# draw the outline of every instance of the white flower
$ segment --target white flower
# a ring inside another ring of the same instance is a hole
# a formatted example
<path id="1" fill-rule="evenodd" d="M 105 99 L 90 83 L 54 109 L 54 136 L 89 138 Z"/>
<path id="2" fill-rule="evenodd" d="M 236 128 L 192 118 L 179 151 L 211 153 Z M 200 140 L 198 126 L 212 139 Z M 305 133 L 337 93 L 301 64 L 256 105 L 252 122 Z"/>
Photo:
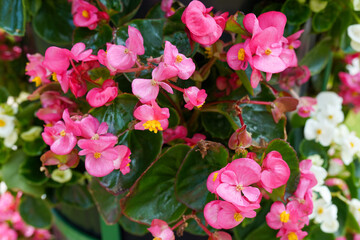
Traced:
<path id="1" fill-rule="evenodd" d="M 331 159 L 331 161 L 329 163 L 328 174 L 332 176 L 334 176 L 340 174 L 345 168 L 342 161 L 341 160 L 336 158 L 337 159 Z"/>
<path id="2" fill-rule="evenodd" d="M 312 160 L 312 164 L 316 166 L 323 166 L 321 165 L 325 162 L 324 161 L 321 157 L 320 155 L 316 154 L 306 157 L 311 160 Z"/>
<path id="3" fill-rule="evenodd" d="M 355 11 L 360 11 L 360 0 L 353 0 L 353 6 Z"/>
<path id="4" fill-rule="evenodd" d="M 11 148 L 14 146 L 18 139 L 18 135 L 16 131 L 13 131 L 12 133 L 7 136 L 4 140 L 4 144 L 6 147 Z"/>
<path id="5" fill-rule="evenodd" d="M 352 48 L 356 51 L 360 51 L 360 24 L 353 24 L 355 25 L 351 25 L 347 28 L 347 32 L 351 40 L 350 44 Z"/>
<path id="6" fill-rule="evenodd" d="M 358 222 L 360 221 L 360 200 L 354 198 L 353 200 L 352 198 L 349 204 L 350 211 Z"/>
<path id="7" fill-rule="evenodd" d="M 317 102 L 317 106 L 320 111 L 328 106 L 330 106 L 334 109 L 341 109 L 342 107 L 342 103 L 343 99 L 339 96 L 336 93 L 327 91 L 322 91 L 324 92 L 319 93 L 316 98 Z"/>
<path id="8" fill-rule="evenodd" d="M 24 91 L 20 92 L 19 96 L 16 98 L 16 102 L 19 104 L 28 100 L 28 96 L 31 95 L 27 92 L 22 92 Z"/>
<path id="9" fill-rule="evenodd" d="M 3 114 L 0 114 L 0 136 L 1 138 L 5 138 L 11 134 L 14 130 L 15 125 L 14 122 L 14 117 Z"/>
<path id="10" fill-rule="evenodd" d="M 321 145 L 325 146 L 329 146 L 333 139 L 334 135 L 334 127 L 326 122 L 319 122 L 313 119 L 308 119 L 306 122 L 304 130 L 305 139 L 310 140 L 316 140 L 314 141 L 320 142 Z"/>
<path id="11" fill-rule="evenodd" d="M 319 193 L 322 199 L 327 203 L 331 203 L 332 197 L 331 198 L 331 193 L 327 186 L 323 185 L 321 186 L 320 186 L 313 188 L 313 192 L 314 191 Z"/>
<path id="12" fill-rule="evenodd" d="M 327 171 L 323 168 L 319 166 L 312 165 L 310 169 L 311 172 L 314 173 L 315 177 L 317 181 L 317 183 L 315 187 L 323 185 L 325 181 L 324 181 L 327 176 Z"/>
<path id="13" fill-rule="evenodd" d="M 338 230 L 339 226 L 339 223 L 337 219 L 335 218 L 327 218 L 320 226 L 321 230 L 326 233 L 334 233 Z M 333 205 L 331 205 L 335 207 L 337 206 Z M 337 207 L 336 209 L 336 214 L 337 212 Z"/>
<path id="14" fill-rule="evenodd" d="M 347 137 L 350 133 L 349 129 L 348 128 L 345 124 L 342 124 L 333 130 L 335 131 L 334 142 L 340 145 L 342 145 Z"/>
<path id="15" fill-rule="evenodd" d="M 349 165 L 353 160 L 354 155 L 359 152 L 360 146 L 360 139 L 356 137 L 354 133 L 349 134 L 344 140 L 343 144 L 341 146 L 341 157 L 345 165 Z"/>
<path id="16" fill-rule="evenodd" d="M 62 170 L 56 169 L 52 172 L 51 177 L 52 179 L 57 182 L 62 183 L 68 182 L 72 177 L 72 173 L 71 169 Z"/>
<path id="17" fill-rule="evenodd" d="M 336 205 L 328 203 L 323 199 L 321 198 L 314 201 L 314 204 L 313 213 L 308 217 L 315 220 L 313 222 L 321 224 L 320 227 L 323 232 L 332 233 L 337 231 L 339 226 L 339 224 L 337 220 L 337 214 L 338 210 Z"/>
<path id="18" fill-rule="evenodd" d="M 350 75 L 355 75 L 360 72 L 360 61 L 358 57 L 357 57 L 353 59 L 351 64 L 346 65 L 346 67 Z M 356 0 L 359 2 L 360 4 L 360 0 Z"/>
<path id="19" fill-rule="evenodd" d="M 7 186 L 6 186 L 5 182 L 0 182 L 0 195 L 4 194 L 7 190 Z"/>
<path id="20" fill-rule="evenodd" d="M 325 106 L 324 106 L 320 109 L 319 110 L 316 115 L 317 119 L 322 122 L 327 122 L 331 124 L 336 126 L 338 124 L 344 121 L 344 113 L 340 110 L 342 109 L 332 107 L 334 106 L 327 105 Z"/>

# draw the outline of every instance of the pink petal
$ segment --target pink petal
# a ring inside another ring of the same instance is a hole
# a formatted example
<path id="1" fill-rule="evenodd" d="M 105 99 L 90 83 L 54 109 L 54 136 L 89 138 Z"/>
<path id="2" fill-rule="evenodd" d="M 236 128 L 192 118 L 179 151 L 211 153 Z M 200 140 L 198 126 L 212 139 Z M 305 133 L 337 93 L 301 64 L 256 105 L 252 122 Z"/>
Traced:
<path id="1" fill-rule="evenodd" d="M 107 59 L 109 64 L 116 69 L 121 70 L 126 70 L 130 68 L 134 65 L 136 60 L 136 56 L 131 53 L 129 49 L 124 46 L 120 45 L 113 45 L 108 49 L 107 54 Z"/>
<path id="2" fill-rule="evenodd" d="M 145 103 L 150 102 L 156 99 L 159 92 L 159 86 L 157 83 L 154 85 L 153 86 L 153 81 L 149 79 L 134 79 L 132 83 L 132 88 L 133 94 L 139 98 L 142 103 Z"/>
<path id="3" fill-rule="evenodd" d="M 260 194 L 260 190 L 258 188 L 252 187 L 244 187 L 244 189 L 242 191 L 244 195 L 249 201 L 253 202 L 257 200 L 259 198 Z"/>
<path id="4" fill-rule="evenodd" d="M 173 94 L 173 90 L 167 83 L 163 82 L 159 82 L 158 84 L 165 90 L 170 93 Z"/>
<path id="5" fill-rule="evenodd" d="M 129 25 L 128 28 L 128 33 L 129 37 L 126 41 L 126 45 L 128 49 L 138 55 L 142 55 L 146 52 L 145 51 L 143 43 L 143 38 L 139 30 Z"/>
<path id="6" fill-rule="evenodd" d="M 102 157 L 96 159 L 93 154 L 90 154 L 86 156 L 85 161 L 85 167 L 88 173 L 93 176 L 98 177 L 102 177 L 107 175 L 115 169 L 111 160 L 108 160 Z"/>

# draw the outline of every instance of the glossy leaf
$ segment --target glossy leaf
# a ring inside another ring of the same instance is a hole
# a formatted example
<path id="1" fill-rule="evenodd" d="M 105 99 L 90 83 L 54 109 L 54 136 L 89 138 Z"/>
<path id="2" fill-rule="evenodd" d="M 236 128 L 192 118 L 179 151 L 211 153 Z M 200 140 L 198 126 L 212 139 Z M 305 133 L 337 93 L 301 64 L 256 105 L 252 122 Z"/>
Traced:
<path id="1" fill-rule="evenodd" d="M 300 146 L 300 152 L 303 157 L 304 158 L 308 158 L 309 156 L 318 154 L 323 160 L 324 158 L 324 162 L 323 166 L 326 167 L 327 167 L 328 162 L 328 158 L 327 149 L 321 145 L 321 144 L 314 141 L 309 141 L 304 139 L 301 143 Z"/>
<path id="2" fill-rule="evenodd" d="M 98 108 L 96 108 L 90 112 L 95 117 L 101 122 L 107 122 L 109 128 L 108 132 L 112 133 L 116 135 L 124 131 L 128 128 L 128 124 L 133 120 L 134 120 L 133 115 L 134 108 L 138 101 L 138 100 L 135 96 L 128 94 L 122 94 L 115 99 L 109 106 L 105 106 Z"/>
<path id="3" fill-rule="evenodd" d="M 178 31 L 184 31 L 185 27 L 185 24 L 181 22 L 181 17 L 185 8 L 180 8 L 176 10 L 176 11 L 173 15 L 168 18 L 167 19 L 164 28 L 164 34 L 166 35 L 170 35 Z"/>
<path id="4" fill-rule="evenodd" d="M 28 195 L 23 195 L 20 202 L 19 209 L 20 214 L 24 222 L 34 227 L 39 228 L 50 228 L 52 223 L 52 215 L 49 206 L 48 206 L 46 201 L 41 199 L 42 198 L 35 198 Z"/>
<path id="5" fill-rule="evenodd" d="M 299 65 L 307 65 L 311 73 L 311 75 L 314 75 L 320 73 L 326 66 L 332 53 L 333 52 L 329 51 L 329 50 L 331 46 L 331 42 L 329 39 L 325 39 L 320 42 L 313 48 L 308 52 L 300 62 Z"/>
<path id="6" fill-rule="evenodd" d="M 24 3 L 25 5 L 24 0 L 0 0 L 0 27 L 10 34 L 18 36 L 23 36 L 25 33 L 26 13 Z"/>
<path id="7" fill-rule="evenodd" d="M 106 43 L 111 42 L 112 40 L 112 29 L 109 25 L 105 24 L 103 24 L 96 29 L 94 30 L 90 30 L 87 28 L 80 27 L 75 29 L 74 34 L 74 43 L 81 42 L 85 43 L 86 47 L 94 50 L 93 54 L 96 54 L 99 49 L 105 49 L 106 47 Z"/>
<path id="8" fill-rule="evenodd" d="M 87 209 L 93 206 L 93 202 L 90 194 L 88 190 L 85 186 L 79 184 L 75 184 L 73 185 L 66 185 L 56 190 L 57 197 L 64 203 L 68 205 L 73 206 L 79 208 Z"/>
<path id="9" fill-rule="evenodd" d="M 32 23 L 33 28 L 36 33 L 43 39 L 48 42 L 54 44 L 70 44 L 72 40 L 72 34 L 74 29 L 73 20 L 71 12 L 71 5 L 65 0 L 54 0 L 52 1 L 43 1 L 41 7 L 38 12 L 34 17 Z"/>
<path id="10" fill-rule="evenodd" d="M 140 176 L 156 158 L 161 151 L 162 143 L 162 134 L 160 133 L 155 134 L 147 130 L 143 131 L 133 130 L 127 132 L 119 138 L 119 144 L 123 144 L 128 146 L 131 151 L 131 156 L 130 171 L 128 174 L 124 175 L 118 170 L 113 171 L 108 175 L 104 177 L 100 178 L 100 184 L 113 194 L 119 194 L 124 192 L 130 188 Z"/>
<path id="11" fill-rule="evenodd" d="M 229 154 L 226 148 L 218 143 L 203 141 L 200 150 L 198 146 L 194 147 L 188 154 L 184 160 L 177 174 L 175 185 L 176 194 L 178 199 L 191 209 L 200 210 L 204 209 L 208 195 L 213 195 L 207 190 L 206 183 L 207 179 L 210 173 L 220 169 L 226 165 Z M 205 154 L 204 149 L 208 149 Z M 207 155 L 202 157 L 202 153 Z"/>
<path id="12" fill-rule="evenodd" d="M 111 16 L 111 19 L 118 25 L 116 26 L 120 26 L 128 21 L 133 18 L 141 6 L 142 0 L 121 0 L 122 8 L 120 12 L 116 14 Z"/>
<path id="13" fill-rule="evenodd" d="M 307 4 L 301 4 L 299 1 L 295 0 L 287 0 L 284 4 L 281 9 L 282 12 L 286 15 L 288 23 L 295 24 L 301 24 L 307 21 L 311 14 L 311 11 Z"/>
<path id="14" fill-rule="evenodd" d="M 110 13 L 113 12 L 119 12 L 123 11 L 123 1 L 119 0 L 121 1 L 107 0 L 100 0 L 101 4 L 103 4 L 107 9 Z"/>
<path id="15" fill-rule="evenodd" d="M 276 236 L 277 230 L 272 229 L 265 223 L 260 226 L 260 227 L 253 231 L 249 234 L 247 236 L 244 240 L 254 240 L 254 239 L 258 240 L 262 240 L 277 239 Z"/>
<path id="16" fill-rule="evenodd" d="M 146 225 L 140 224 L 130 220 L 126 216 L 122 215 L 120 218 L 119 223 L 123 229 L 127 232 L 133 234 L 131 235 L 142 236 L 149 232 L 148 231 L 147 229 L 149 227 Z"/>
<path id="17" fill-rule="evenodd" d="M 192 53 L 192 51 L 189 40 L 186 33 L 184 32 L 175 32 L 173 35 L 165 37 L 165 41 L 166 40 L 170 42 L 177 47 L 178 51 L 183 54 L 187 56 L 190 56 Z"/>
<path id="18" fill-rule="evenodd" d="M 271 141 L 265 151 L 266 154 L 272 151 L 276 151 L 280 153 L 281 154 L 283 159 L 288 165 L 290 169 L 290 175 L 286 188 L 286 192 L 291 193 L 295 192 L 295 191 L 297 187 L 299 175 L 300 174 L 299 167 L 299 161 L 295 151 L 290 145 L 290 144 L 283 140 L 278 139 L 274 139 L 276 140 Z"/>
<path id="19" fill-rule="evenodd" d="M 329 31 L 335 22 L 341 10 L 341 6 L 335 2 L 329 1 L 327 4 L 326 8 L 319 12 L 314 14 L 312 21 L 312 24 L 314 31 L 319 32 Z"/>
<path id="20" fill-rule="evenodd" d="M 159 2 L 155 4 L 148 12 L 145 17 L 145 18 L 152 19 L 164 18 L 165 17 L 165 13 L 161 8 L 161 3 Z"/>
<path id="21" fill-rule="evenodd" d="M 240 71 L 236 71 L 237 74 L 240 80 L 245 88 L 250 94 L 250 95 L 254 95 L 254 90 L 251 85 L 249 78 L 246 73 L 247 72 L 243 71 L 239 70 Z"/>
<path id="22" fill-rule="evenodd" d="M 29 184 L 37 185 L 41 185 L 45 183 L 48 179 L 49 178 L 45 176 L 45 173 L 40 171 L 40 166 L 41 168 L 42 164 L 38 157 L 30 157 L 29 155 L 21 165 L 19 169 L 19 172 L 25 179 Z"/>
<path id="23" fill-rule="evenodd" d="M 201 114 L 201 120 L 202 124 L 206 131 L 210 133 L 212 137 L 216 138 L 227 139 L 233 131 L 232 127 L 229 122 L 225 116 L 219 113 L 211 112 L 205 112 Z"/>

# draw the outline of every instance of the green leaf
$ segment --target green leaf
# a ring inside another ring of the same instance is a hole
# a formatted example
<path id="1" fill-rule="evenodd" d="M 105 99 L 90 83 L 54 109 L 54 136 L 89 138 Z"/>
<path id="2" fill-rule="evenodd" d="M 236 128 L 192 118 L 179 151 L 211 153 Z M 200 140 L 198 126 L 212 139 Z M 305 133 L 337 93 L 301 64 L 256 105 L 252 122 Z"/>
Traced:
<path id="1" fill-rule="evenodd" d="M 310 230 L 312 231 L 309 231 L 308 239 L 315 240 L 335 240 L 335 238 L 334 234 L 332 234 L 326 233 L 321 230 L 319 225 L 315 225 L 315 227 Z"/>
<path id="2" fill-rule="evenodd" d="M 349 208 L 348 204 L 344 202 L 340 199 L 337 197 L 333 197 L 332 199 L 332 203 L 336 205 L 338 209 L 337 215 L 337 219 L 339 222 L 339 228 L 338 230 L 335 234 L 338 236 L 342 236 L 344 235 L 346 230 L 345 225 L 346 227 L 346 221 L 348 217 L 349 212 Z"/>
<path id="3" fill-rule="evenodd" d="M 299 65 L 307 65 L 311 73 L 311 75 L 314 75 L 320 73 L 326 66 L 332 53 L 333 52 L 329 51 L 329 50 L 331 46 L 331 41 L 330 39 L 327 39 L 320 41 L 317 45 L 308 52 L 300 62 Z"/>
<path id="4" fill-rule="evenodd" d="M 256 239 L 257 240 L 269 240 L 271 239 L 276 240 L 277 238 L 276 239 L 277 230 L 272 229 L 265 223 L 260 226 L 260 227 L 253 231 L 249 234 L 247 236 L 244 240 L 252 240 Z"/>
<path id="5" fill-rule="evenodd" d="M 49 43 L 62 45 L 66 44 L 70 44 L 72 41 L 72 35 L 74 28 L 73 22 L 73 18 L 71 12 L 71 6 L 69 2 L 65 0 L 55 0 L 51 1 L 43 1 L 41 7 L 38 12 L 34 17 L 32 23 L 33 28 L 36 33 L 43 39 Z"/>
<path id="6" fill-rule="evenodd" d="M 128 128 L 128 124 L 133 120 L 134 120 L 133 115 L 134 108 L 138 101 L 138 99 L 134 95 L 126 94 L 122 94 L 113 101 L 111 105 L 98 108 L 96 108 L 90 113 L 100 121 L 98 122 L 107 122 L 109 128 L 108 132 L 112 133 L 116 135 L 124 131 Z"/>
<path id="7" fill-rule="evenodd" d="M 272 151 L 276 151 L 280 153 L 283 159 L 288 165 L 290 169 L 290 175 L 286 188 L 286 192 L 291 193 L 295 192 L 298 182 L 300 173 L 299 168 L 299 161 L 295 151 L 290 145 L 290 144 L 283 140 L 278 139 L 274 139 L 276 140 L 271 141 L 268 146 L 265 152 L 267 154 Z"/>
<path id="8" fill-rule="evenodd" d="M 286 15 L 288 23 L 295 24 L 300 24 L 305 23 L 310 16 L 311 15 L 311 11 L 307 4 L 301 4 L 299 1 L 295 0 L 287 0 L 282 7 L 281 11 Z"/>
<path id="9" fill-rule="evenodd" d="M 36 14 L 40 8 L 42 4 L 42 0 L 25 0 L 24 3 L 25 8 L 30 15 L 32 16 L 36 15 Z"/>
<path id="10" fill-rule="evenodd" d="M 121 1 L 107 0 L 100 0 L 101 3 L 106 7 L 109 12 L 115 11 L 116 12 L 122 12 L 123 10 L 123 1 L 119 0 Z"/>
<path id="11" fill-rule="evenodd" d="M 164 34 L 166 35 L 170 35 L 176 32 L 180 31 L 184 31 L 185 27 L 185 24 L 181 21 L 181 17 L 185 8 L 182 7 L 182 8 L 177 9 L 175 13 L 173 15 L 166 19 L 166 22 L 164 28 Z"/>
<path id="12" fill-rule="evenodd" d="M 27 155 L 32 156 L 40 156 L 43 152 L 43 151 L 47 146 L 43 140 L 42 138 L 37 138 L 36 140 L 32 141 L 24 141 L 23 144 L 23 150 Z"/>
<path id="13" fill-rule="evenodd" d="M 229 155 L 228 150 L 219 143 L 204 141 L 200 152 L 199 146 L 194 147 L 187 155 L 178 171 L 175 184 L 176 197 L 187 206 L 192 209 L 199 210 L 199 211 L 203 209 L 207 201 L 208 195 L 213 195 L 207 190 L 206 183 L 207 179 L 210 173 L 220 169 L 226 165 Z M 205 153 L 203 149 L 207 149 L 207 152 Z M 206 154 L 203 158 L 202 153 Z"/>
<path id="14" fill-rule="evenodd" d="M 159 57 L 163 52 L 163 26 L 166 20 L 163 19 L 135 19 L 127 24 L 136 28 L 141 32 L 144 42 L 145 54 L 139 57 L 142 59 L 145 59 L 151 56 L 155 57 Z M 125 45 L 125 41 L 127 40 L 128 36 L 128 26 L 122 27 L 118 30 L 116 34 L 117 38 L 115 40 L 117 44 Z"/>
<path id="15" fill-rule="evenodd" d="M 9 96 L 8 90 L 4 87 L 2 86 L 0 86 L 0 103 L 6 103 L 7 99 Z"/>
<path id="16" fill-rule="evenodd" d="M 120 218 L 119 223 L 124 230 L 132 235 L 141 236 L 142 236 L 149 232 L 148 231 L 147 228 L 149 227 L 146 225 L 140 224 L 130 220 L 126 216 L 122 215 Z"/>
<path id="17" fill-rule="evenodd" d="M 178 168 L 188 152 L 191 148 L 186 145 L 175 145 L 167 150 L 149 169 L 140 179 L 132 191 L 130 195 L 123 204 L 124 214 L 132 220 L 148 224 L 151 224 L 153 219 L 160 219 L 169 223 L 175 221 L 181 217 L 185 211 L 186 207 L 176 199 L 174 188 L 175 179 Z"/>
<path id="18" fill-rule="evenodd" d="M 61 188 L 56 189 L 56 194 L 59 199 L 64 203 L 71 206 L 78 208 L 87 209 L 93 206 L 93 203 L 92 198 L 89 192 L 85 186 L 77 184 L 72 184 L 74 185 L 65 185 Z"/>
<path id="19" fill-rule="evenodd" d="M 14 191 L 23 191 L 23 192 L 34 196 L 39 197 L 43 194 L 44 194 L 44 188 L 41 186 L 37 186 L 29 183 L 26 178 L 22 175 L 20 174 L 19 170 L 19 166 L 21 166 L 24 162 L 26 158 L 26 155 L 20 150 L 17 151 L 13 153 L 12 153 L 9 159 L 3 166 L 1 170 L 2 177 L 8 188 Z"/>
<path id="20" fill-rule="evenodd" d="M 175 109 L 171 107 L 169 107 L 170 116 L 168 120 L 169 122 L 168 128 L 173 128 L 180 124 L 180 119 L 179 115 Z"/>
<path id="21" fill-rule="evenodd" d="M 254 95 L 254 90 L 251 85 L 249 78 L 246 73 L 247 72 L 243 71 L 239 70 L 240 71 L 236 71 L 237 74 L 242 83 L 245 88 L 250 94 L 250 95 Z"/>
<path id="22" fill-rule="evenodd" d="M 300 152 L 303 157 L 303 158 L 307 158 L 312 155 L 318 154 L 323 160 L 324 158 L 324 165 L 322 165 L 326 168 L 327 167 L 328 159 L 327 149 L 321 145 L 321 144 L 314 141 L 309 141 L 304 139 L 301 143 L 300 146 Z"/>
<path id="23" fill-rule="evenodd" d="M 183 54 L 187 56 L 190 56 L 192 53 L 192 51 L 189 40 L 186 33 L 184 32 L 175 32 L 174 34 L 170 36 L 166 36 L 165 39 L 166 40 L 170 42 L 177 47 L 178 51 Z"/>
<path id="24" fill-rule="evenodd" d="M 123 144 L 128 146 L 131 151 L 131 155 L 130 172 L 124 176 L 120 171 L 117 170 L 104 177 L 100 178 L 100 184 L 112 193 L 117 194 L 121 193 L 129 189 L 140 176 L 156 158 L 161 151 L 162 143 L 162 134 L 160 133 L 155 134 L 147 130 L 143 131 L 133 130 L 125 133 L 121 136 L 119 140 L 119 144 Z"/>
<path id="25" fill-rule="evenodd" d="M 25 33 L 26 13 L 25 11 L 24 0 L 0 0 L 0 27 L 10 34 L 18 36 L 23 36 Z"/>
<path id="26" fill-rule="evenodd" d="M 312 21 L 312 25 L 315 32 L 322 32 L 330 30 L 332 26 L 335 22 L 341 10 L 341 6 L 337 3 L 330 1 L 329 1 L 325 9 L 319 12 L 314 14 Z"/>
<path id="27" fill-rule="evenodd" d="M 86 45 L 87 48 L 91 48 L 96 52 L 92 53 L 94 54 L 100 49 L 105 49 L 106 47 L 106 43 L 111 42 L 112 40 L 112 29 L 109 25 L 105 24 L 103 24 L 94 30 L 90 30 L 87 28 L 76 28 L 74 32 L 74 41 L 75 43 L 82 42 Z"/>
<path id="28" fill-rule="evenodd" d="M 122 6 L 122 10 L 118 13 L 114 15 L 110 12 L 111 18 L 117 25 L 118 26 L 120 26 L 127 22 L 132 18 L 133 18 L 141 6 L 142 0 L 121 0 Z"/>
<path id="29" fill-rule="evenodd" d="M 165 13 L 161 8 L 161 3 L 159 2 L 153 6 L 148 12 L 149 13 L 147 13 L 145 18 L 152 19 L 164 18 L 165 17 Z"/>
<path id="30" fill-rule="evenodd" d="M 21 165 L 19 171 L 19 172 L 26 180 L 29 184 L 37 185 L 41 185 L 45 183 L 48 179 L 43 172 L 40 171 L 40 166 L 41 168 L 42 164 L 39 158 L 40 157 L 29 157 L 29 155 Z"/>
<path id="31" fill-rule="evenodd" d="M 99 212 L 107 224 L 115 224 L 119 219 L 121 215 L 120 200 L 123 196 L 124 195 L 116 195 L 118 196 L 113 195 L 108 192 L 101 186 L 97 180 L 93 178 L 89 184 L 88 188 L 90 193 Z"/>
<path id="32" fill-rule="evenodd" d="M 351 231 L 359 234 L 360 232 L 360 228 L 359 224 L 354 216 L 352 212 L 349 212 L 348 216 L 347 214 L 346 224 L 346 228 L 351 229 Z"/>
<path id="33" fill-rule="evenodd" d="M 227 21 L 226 24 L 225 30 L 228 31 L 236 33 L 241 35 L 245 35 L 247 34 L 245 30 L 243 25 L 244 13 L 237 11 L 235 14 L 230 16 Z"/>
<path id="34" fill-rule="evenodd" d="M 216 138 L 227 139 L 233 131 L 232 127 L 229 122 L 227 118 L 222 114 L 213 112 L 202 112 L 201 115 L 202 124 L 206 131 L 210 133 L 212 137 Z"/>
<path id="35" fill-rule="evenodd" d="M 19 209 L 20 214 L 25 223 L 37 228 L 50 228 L 52 223 L 52 215 L 49 207 L 46 201 L 39 198 L 35 198 L 28 195 L 24 194 L 21 198 Z"/>

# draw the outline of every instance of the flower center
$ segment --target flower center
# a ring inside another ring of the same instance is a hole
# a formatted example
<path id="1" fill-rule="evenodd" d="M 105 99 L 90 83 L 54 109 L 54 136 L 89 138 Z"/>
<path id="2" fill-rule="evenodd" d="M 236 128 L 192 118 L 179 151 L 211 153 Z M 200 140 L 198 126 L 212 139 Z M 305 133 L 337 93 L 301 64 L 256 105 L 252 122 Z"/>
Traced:
<path id="1" fill-rule="evenodd" d="M 64 131 L 63 129 L 60 133 L 60 136 L 63 137 L 66 135 L 65 129 Z"/>
<path id="2" fill-rule="evenodd" d="M 94 153 L 94 158 L 97 159 L 101 157 L 101 153 L 97 152 Z"/>
<path id="3" fill-rule="evenodd" d="M 298 238 L 295 232 L 290 232 L 288 235 L 288 240 L 298 240 Z"/>
<path id="4" fill-rule="evenodd" d="M 288 48 L 292 50 L 294 49 L 294 46 L 290 45 L 289 46 Z"/>
<path id="5" fill-rule="evenodd" d="M 160 122 L 156 120 L 150 120 L 148 121 L 143 124 L 144 128 L 149 130 L 150 131 L 154 131 L 152 132 L 157 133 L 159 129 L 161 132 L 163 129 Z"/>
<path id="6" fill-rule="evenodd" d="M 316 132 L 317 135 L 320 135 L 322 132 L 321 128 L 320 130 L 319 128 Z"/>
<path id="7" fill-rule="evenodd" d="M 180 55 L 177 55 L 176 58 L 176 63 L 181 63 L 183 59 Z"/>
<path id="8" fill-rule="evenodd" d="M 242 191 L 244 189 L 243 185 L 240 184 L 236 186 L 236 190 L 238 191 Z"/>
<path id="9" fill-rule="evenodd" d="M 213 177 L 212 181 L 213 179 L 213 182 L 215 182 L 218 176 L 218 173 L 214 173 Z"/>
<path id="10" fill-rule="evenodd" d="M 52 77 L 54 81 L 58 82 L 57 76 L 55 72 L 53 74 L 52 72 Z"/>
<path id="11" fill-rule="evenodd" d="M 82 12 L 82 16 L 85 18 L 89 18 L 89 12 L 87 10 L 83 10 Z"/>
<path id="12" fill-rule="evenodd" d="M 163 239 L 159 237 L 155 237 L 155 238 L 152 239 L 154 240 L 161 240 Z"/>
<path id="13" fill-rule="evenodd" d="M 244 61 L 245 57 L 245 50 L 242 48 L 240 48 L 238 52 L 238 60 L 243 61 Z"/>
<path id="14" fill-rule="evenodd" d="M 205 54 L 206 58 L 211 58 L 213 55 L 212 48 L 210 47 L 205 47 Z"/>
<path id="15" fill-rule="evenodd" d="M 334 119 L 333 118 L 333 115 L 329 115 L 328 118 L 330 120 Z"/>
<path id="16" fill-rule="evenodd" d="M 269 48 L 265 50 L 265 54 L 268 55 L 270 55 L 272 52 Z"/>
<path id="17" fill-rule="evenodd" d="M 235 221 L 239 222 L 243 220 L 243 216 L 239 213 L 235 213 L 234 216 Z"/>
<path id="18" fill-rule="evenodd" d="M 41 78 L 39 76 L 35 77 L 33 80 L 32 78 L 32 82 L 35 82 L 36 86 L 36 87 L 40 86 L 41 82 Z"/>
<path id="19" fill-rule="evenodd" d="M 2 127 L 6 126 L 6 122 L 4 120 L 0 119 L 0 127 Z"/>
<path id="20" fill-rule="evenodd" d="M 158 85 L 157 84 L 157 83 L 153 78 L 151 81 L 151 85 L 154 86 Z"/>
<path id="21" fill-rule="evenodd" d="M 125 48 L 124 53 L 127 54 L 129 53 L 129 49 L 127 48 Z"/>
<path id="22" fill-rule="evenodd" d="M 93 136 L 92 136 L 91 140 L 99 140 L 99 135 L 97 133 Z"/>
<path id="23" fill-rule="evenodd" d="M 322 214 L 324 210 L 322 207 L 320 207 L 317 212 L 319 213 L 317 214 Z"/>
<path id="24" fill-rule="evenodd" d="M 353 142 L 350 142 L 350 143 L 351 148 L 355 148 L 353 147 L 355 146 Z"/>
<path id="25" fill-rule="evenodd" d="M 290 220 L 289 219 L 290 214 L 285 211 L 283 211 L 280 215 L 280 221 L 284 223 L 286 223 Z"/>

